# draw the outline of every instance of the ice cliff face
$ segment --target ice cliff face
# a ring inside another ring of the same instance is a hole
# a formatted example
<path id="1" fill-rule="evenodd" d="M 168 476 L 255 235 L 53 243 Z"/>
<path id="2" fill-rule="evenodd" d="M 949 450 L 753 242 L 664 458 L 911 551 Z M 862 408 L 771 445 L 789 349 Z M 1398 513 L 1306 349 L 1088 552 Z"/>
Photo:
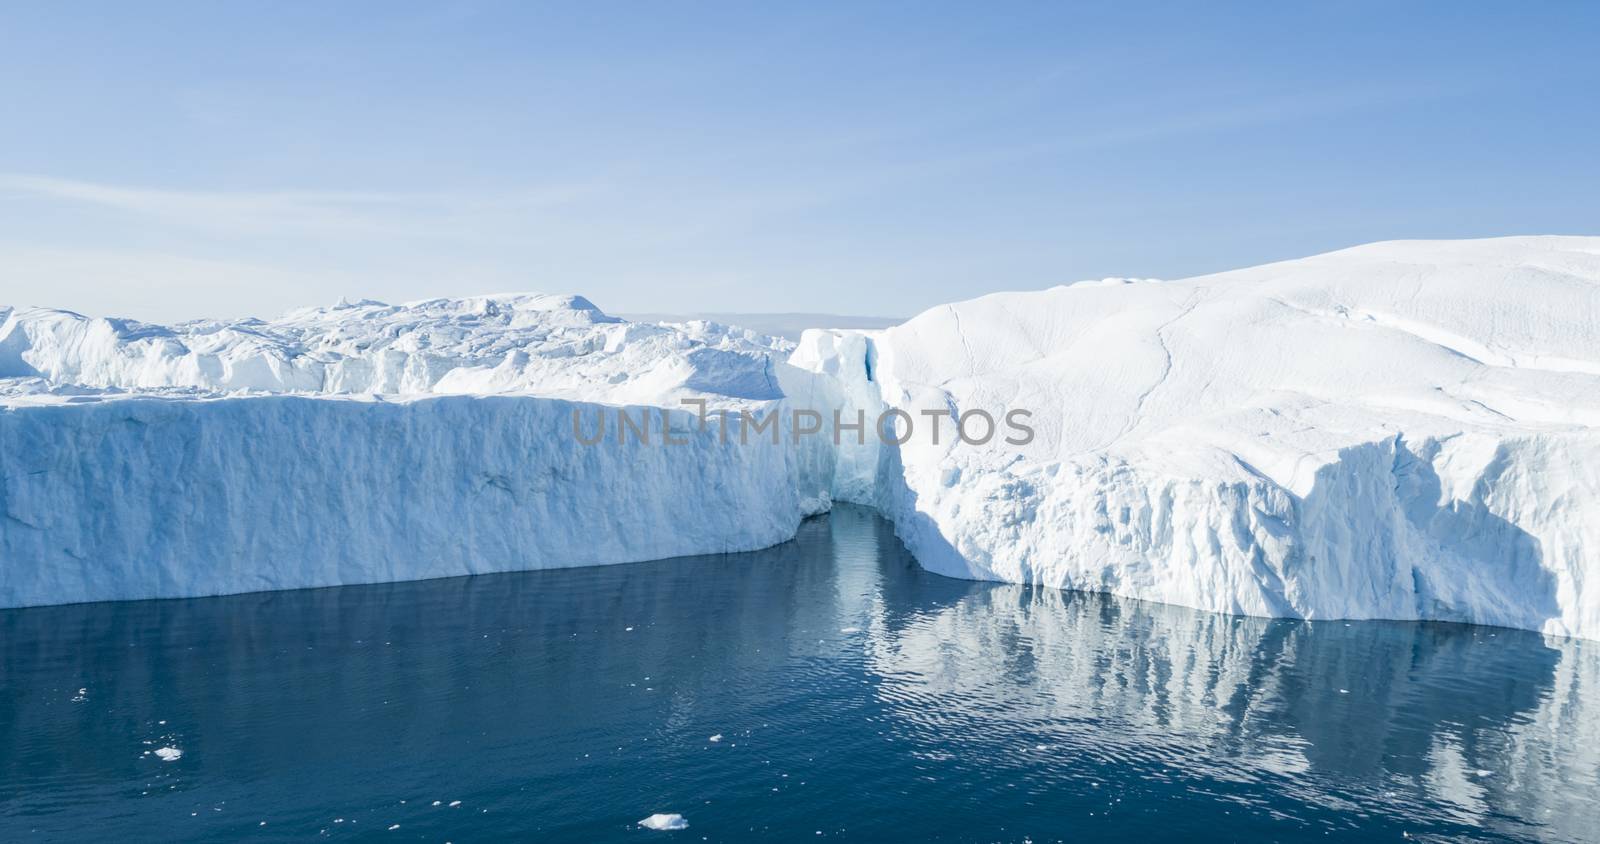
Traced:
<path id="1" fill-rule="evenodd" d="M 801 517 L 784 449 L 719 443 L 714 436 L 697 436 L 692 415 L 674 410 L 665 417 L 683 443 L 669 447 L 620 444 L 613 435 L 593 446 L 577 446 L 569 432 L 575 410 L 589 429 L 607 406 L 522 396 L 445 396 L 406 401 L 359 401 L 289 396 L 196 400 L 142 397 L 17 407 L 0 414 L 0 450 L 5 466 L 0 533 L 0 605 L 12 606 L 115 599 L 190 596 L 649 560 L 689 554 L 759 549 L 791 538 Z M 626 408 L 658 441 L 663 421 L 660 408 Z"/>
<path id="2" fill-rule="evenodd" d="M 1483 241 L 1388 243 L 1177 282 L 1110 281 L 986 297 L 938 308 L 866 339 L 870 361 L 814 352 L 843 338 L 804 337 L 795 363 L 864 378 L 870 368 L 881 401 L 915 415 L 925 409 L 1030 409 L 1037 436 L 1027 445 L 962 443 L 947 420 L 938 446 L 924 434 L 882 451 L 871 494 L 923 565 L 953 576 L 1048 584 L 1255 616 L 1448 619 L 1600 638 L 1600 239 L 1593 238 L 1513 238 Z"/>
<path id="3" fill-rule="evenodd" d="M 943 305 L 887 331 L 808 331 L 797 346 L 711 323 L 644 325 L 614 320 L 577 297 L 512 296 L 307 310 L 273 322 L 189 323 L 168 328 L 38 309 L 0 310 L 1 605 L 194 594 L 604 562 L 757 547 L 786 538 L 802 516 L 842 499 L 878 506 L 925 567 L 955 576 L 1048 584 L 1258 616 L 1457 619 L 1600 639 L 1600 238 L 1510 238 L 1479 241 L 1388 243 L 1173 283 L 1111 280 Z M 825 424 L 818 435 L 741 445 L 676 409 L 685 397 L 731 411 L 815 411 Z M 670 425 L 688 446 L 603 441 L 582 447 L 571 434 L 569 412 L 596 414 L 620 404 Z M 886 409 L 906 412 L 915 428 L 902 445 L 833 437 L 832 415 L 876 417 Z M 950 417 L 981 410 L 997 419 L 1026 410 L 1031 442 L 963 442 Z"/>

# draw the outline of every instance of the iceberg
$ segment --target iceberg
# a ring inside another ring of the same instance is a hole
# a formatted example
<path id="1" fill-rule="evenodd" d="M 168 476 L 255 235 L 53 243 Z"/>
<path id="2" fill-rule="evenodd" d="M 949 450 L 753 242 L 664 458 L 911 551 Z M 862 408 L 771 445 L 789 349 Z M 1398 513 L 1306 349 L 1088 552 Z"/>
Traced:
<path id="1" fill-rule="evenodd" d="M 1179 281 L 1111 279 L 940 305 L 890 329 L 807 330 L 795 342 L 709 321 L 643 324 L 610 317 L 582 297 L 521 294 L 390 304 L 366 301 L 294 312 L 278 320 L 205 321 L 159 326 L 38 308 L 0 308 L 0 605 L 184 596 L 640 560 L 764 547 L 791 537 L 802 518 L 843 500 L 878 507 L 923 566 L 946 575 L 1087 590 L 1255 617 L 1445 619 L 1600 639 L 1600 238 L 1519 237 L 1385 243 Z M 727 421 L 777 417 L 772 437 L 726 436 Z"/>
<path id="2" fill-rule="evenodd" d="M 762 548 L 790 539 L 802 517 L 791 451 L 764 442 L 722 441 L 677 401 L 698 396 L 722 409 L 772 406 L 782 400 L 772 368 L 783 343 L 709 322 L 666 327 L 624 323 L 577 297 L 503 296 L 390 305 L 370 302 L 297 312 L 279 321 L 204 322 L 165 327 L 36 308 L 8 310 L 0 333 L 0 606 L 194 596 L 634 561 Z M 577 431 L 592 435 L 609 418 L 613 423 L 592 446 L 579 443 Z"/>
<path id="3" fill-rule="evenodd" d="M 1234 614 L 1322 619 L 1437 619 L 1522 628 L 1590 639 L 1600 633 L 1600 238 L 1522 237 L 1469 241 L 1380 243 L 1298 260 L 1172 282 L 1114 279 L 1025 293 L 1001 293 L 932 309 L 895 328 L 860 336 L 832 333 L 802 336 L 794 364 L 848 381 L 839 392 L 915 414 L 945 408 L 941 442 L 919 435 L 898 446 L 879 445 L 873 468 L 869 501 L 887 515 L 922 566 L 947 575 L 1095 591 Z M 950 415 L 1028 409 L 1036 436 L 1024 445 L 958 440 Z M 860 472 L 843 470 L 834 495 L 851 499 L 863 485 Z"/>

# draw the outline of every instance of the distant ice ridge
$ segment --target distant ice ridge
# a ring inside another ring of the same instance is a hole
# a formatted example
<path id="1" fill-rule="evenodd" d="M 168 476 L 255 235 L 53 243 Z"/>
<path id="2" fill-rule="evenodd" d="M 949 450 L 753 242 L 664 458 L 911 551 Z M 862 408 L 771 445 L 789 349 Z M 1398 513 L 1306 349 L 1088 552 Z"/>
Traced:
<path id="1" fill-rule="evenodd" d="M 1384 243 L 1180 282 L 1109 280 L 946 304 L 884 331 L 807 331 L 796 344 L 709 322 L 643 325 L 612 319 L 579 297 L 515 295 L 388 305 L 366 302 L 298 312 L 276 321 L 197 322 L 166 328 L 39 309 L 0 309 L 0 605 L 201 594 L 609 562 L 760 547 L 789 537 L 802 517 L 842 500 L 878 506 L 924 566 L 949 575 L 1099 591 L 1235 614 L 1320 618 L 1450 619 L 1600 639 L 1600 238 L 1528 237 L 1473 241 Z M 901 447 L 821 435 L 771 446 L 722 441 L 677 407 L 685 397 L 728 411 L 911 414 L 919 431 Z M 577 445 L 567 417 L 620 405 L 668 422 L 688 446 Z M 934 445 L 923 411 L 1031 411 L 1032 443 L 963 443 L 947 418 Z"/>
<path id="2" fill-rule="evenodd" d="M 169 327 L 42 308 L 0 308 L 0 381 L 0 390 L 12 393 L 91 389 L 394 395 L 521 393 L 622 403 L 655 403 L 665 398 L 706 393 L 749 399 L 779 398 L 769 353 L 788 347 L 788 342 L 712 322 L 698 321 L 667 326 L 632 323 L 606 315 L 581 296 L 510 294 L 390 305 L 369 300 L 295 311 L 278 320 L 195 321 Z"/>
<path id="3" fill-rule="evenodd" d="M 878 448 L 867 500 L 887 514 L 922 565 L 948 575 L 1098 591 L 1237 614 L 1318 618 L 1444 619 L 1600 637 L 1600 238 L 1521 237 L 1478 241 L 1382 243 L 1244 270 L 1172 282 L 1102 282 L 1027 293 L 1002 293 L 932 309 L 897 327 L 867 335 L 812 333 L 803 337 L 793 363 L 844 382 L 835 391 L 907 410 L 1031 409 L 1038 437 L 1027 446 L 961 444 L 947 421 L 937 447 L 921 434 L 899 448 Z M 859 455 L 837 477 L 834 497 L 860 500 Z"/>

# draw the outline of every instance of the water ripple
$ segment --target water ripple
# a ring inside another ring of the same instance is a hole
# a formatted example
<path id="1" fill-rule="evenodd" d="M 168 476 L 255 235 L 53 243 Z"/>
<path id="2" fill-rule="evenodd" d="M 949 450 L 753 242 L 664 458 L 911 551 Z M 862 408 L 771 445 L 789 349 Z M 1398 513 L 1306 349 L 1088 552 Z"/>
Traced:
<path id="1" fill-rule="evenodd" d="M 1145 837 L 1311 839 L 1410 835 L 1423 840 L 1587 840 L 1600 826 L 1600 653 L 1588 643 L 1547 640 L 1537 634 L 1440 624 L 1296 622 L 1228 617 L 1091 595 L 950 580 L 920 571 L 880 519 L 845 507 L 773 550 L 644 564 L 180 601 L 119 603 L 0 611 L 0 840 L 148 840 L 357 838 L 610 840 L 636 836 L 639 817 L 680 812 L 704 839 L 1036 841 Z M 153 754 L 162 746 L 183 750 L 169 763 Z"/>

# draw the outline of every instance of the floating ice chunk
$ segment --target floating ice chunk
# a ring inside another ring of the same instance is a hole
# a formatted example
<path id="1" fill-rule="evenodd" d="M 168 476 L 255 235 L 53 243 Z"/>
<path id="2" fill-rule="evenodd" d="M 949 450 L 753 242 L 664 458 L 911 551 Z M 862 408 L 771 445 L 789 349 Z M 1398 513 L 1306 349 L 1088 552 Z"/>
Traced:
<path id="1" fill-rule="evenodd" d="M 154 750 L 155 755 L 165 762 L 172 762 L 181 758 L 183 754 L 182 750 L 178 748 L 169 746 L 165 746 Z"/>
<path id="2" fill-rule="evenodd" d="M 675 813 L 657 813 L 649 816 L 639 821 L 638 825 L 644 828 L 659 831 L 674 831 L 688 828 L 688 822 L 683 815 Z"/>
<path id="3" fill-rule="evenodd" d="M 709 737 L 708 741 L 715 743 L 720 742 L 724 739 L 722 734 L 718 733 L 713 735 Z"/>

